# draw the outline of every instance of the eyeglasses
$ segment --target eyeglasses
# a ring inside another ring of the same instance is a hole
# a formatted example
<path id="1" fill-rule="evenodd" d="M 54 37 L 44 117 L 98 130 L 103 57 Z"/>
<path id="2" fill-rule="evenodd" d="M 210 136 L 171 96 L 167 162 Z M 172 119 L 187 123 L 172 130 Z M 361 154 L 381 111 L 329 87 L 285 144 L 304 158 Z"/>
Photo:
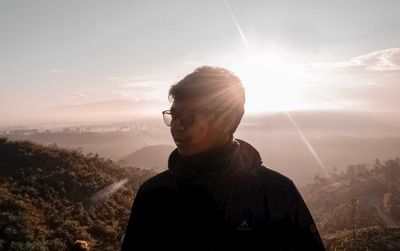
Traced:
<path id="1" fill-rule="evenodd" d="M 180 114 L 172 113 L 171 110 L 166 110 L 162 112 L 164 122 L 167 126 L 171 126 L 173 121 L 174 120 L 179 119 L 180 122 L 183 127 L 187 127 L 192 125 L 194 121 L 194 110 L 190 110 L 183 112 Z"/>

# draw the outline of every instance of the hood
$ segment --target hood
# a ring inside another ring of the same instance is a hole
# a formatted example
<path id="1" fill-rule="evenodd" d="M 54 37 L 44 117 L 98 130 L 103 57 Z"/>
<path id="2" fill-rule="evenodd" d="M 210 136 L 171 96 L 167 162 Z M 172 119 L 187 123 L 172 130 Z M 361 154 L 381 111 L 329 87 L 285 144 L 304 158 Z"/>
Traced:
<path id="1" fill-rule="evenodd" d="M 231 173 L 245 172 L 250 173 L 261 167 L 262 161 L 260 154 L 255 148 L 245 141 L 238 139 L 233 139 L 226 144 L 216 149 L 198 155 L 187 157 L 182 157 L 176 148 L 170 155 L 168 161 L 168 168 L 172 173 L 175 176 L 180 180 L 184 180 L 194 178 L 224 175 Z"/>

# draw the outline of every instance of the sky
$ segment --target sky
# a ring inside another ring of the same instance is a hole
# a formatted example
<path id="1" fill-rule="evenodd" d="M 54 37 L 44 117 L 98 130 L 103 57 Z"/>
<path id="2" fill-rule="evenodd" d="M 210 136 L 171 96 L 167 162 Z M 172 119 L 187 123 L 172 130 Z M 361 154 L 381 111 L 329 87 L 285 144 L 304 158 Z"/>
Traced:
<path id="1" fill-rule="evenodd" d="M 153 1 L 68 1 L 40 0 L 30 1 L 0 0 L 0 123 L 19 123 L 25 118 L 37 116 L 38 112 L 62 105 L 80 105 L 109 100 L 128 100 L 146 104 L 150 101 L 168 107 L 167 96 L 168 88 L 200 65 L 225 66 L 241 78 L 245 87 L 247 100 L 246 111 L 255 112 L 308 109 L 346 109 L 383 112 L 398 112 L 400 103 L 400 14 L 400 1 L 370 1 L 366 0 L 306 1 L 185 0 Z"/>

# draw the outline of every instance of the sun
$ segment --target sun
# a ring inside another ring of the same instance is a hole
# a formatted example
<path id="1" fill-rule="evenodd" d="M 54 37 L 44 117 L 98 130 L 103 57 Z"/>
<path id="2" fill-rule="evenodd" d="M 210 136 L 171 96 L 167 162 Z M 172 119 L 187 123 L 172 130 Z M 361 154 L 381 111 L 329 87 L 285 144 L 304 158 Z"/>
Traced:
<path id="1" fill-rule="evenodd" d="M 306 96 L 306 82 L 303 78 L 299 66 L 291 63 L 287 60 L 277 53 L 270 53 L 266 54 L 257 54 L 248 56 L 232 65 L 231 68 L 236 75 L 241 79 L 245 88 L 246 96 L 246 111 L 252 113 L 276 111 L 295 110 L 308 108 L 305 102 Z"/>

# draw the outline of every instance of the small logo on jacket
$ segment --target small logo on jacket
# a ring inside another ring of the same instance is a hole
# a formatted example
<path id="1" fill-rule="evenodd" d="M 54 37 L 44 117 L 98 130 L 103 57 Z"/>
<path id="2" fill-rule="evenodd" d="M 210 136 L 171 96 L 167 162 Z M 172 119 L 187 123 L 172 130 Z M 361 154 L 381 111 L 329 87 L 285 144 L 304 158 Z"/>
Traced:
<path id="1" fill-rule="evenodd" d="M 240 226 L 236 228 L 236 230 L 243 231 L 248 231 L 252 230 L 252 227 L 249 226 L 246 220 L 243 220 L 243 221 Z"/>

